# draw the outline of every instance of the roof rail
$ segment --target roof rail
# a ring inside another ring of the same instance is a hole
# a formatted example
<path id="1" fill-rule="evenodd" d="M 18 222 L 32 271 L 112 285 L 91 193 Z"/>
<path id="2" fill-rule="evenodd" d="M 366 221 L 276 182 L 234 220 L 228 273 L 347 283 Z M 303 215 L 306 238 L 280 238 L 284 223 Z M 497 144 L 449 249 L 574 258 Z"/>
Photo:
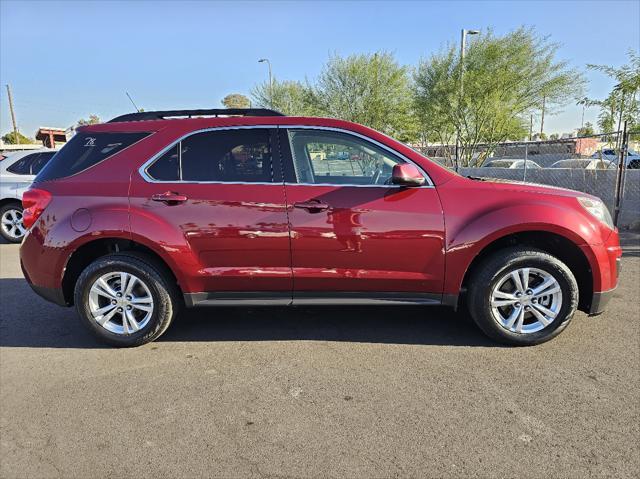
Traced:
<path id="1" fill-rule="evenodd" d="M 239 108 L 227 108 L 223 109 L 205 109 L 183 110 L 153 111 L 146 111 L 135 113 L 131 113 L 119 116 L 110 120 L 108 123 L 118 122 L 160 120 L 175 117 L 188 117 L 188 118 L 200 116 L 254 116 L 258 117 L 269 116 L 284 116 L 284 114 L 274 110 L 269 109 Z"/>

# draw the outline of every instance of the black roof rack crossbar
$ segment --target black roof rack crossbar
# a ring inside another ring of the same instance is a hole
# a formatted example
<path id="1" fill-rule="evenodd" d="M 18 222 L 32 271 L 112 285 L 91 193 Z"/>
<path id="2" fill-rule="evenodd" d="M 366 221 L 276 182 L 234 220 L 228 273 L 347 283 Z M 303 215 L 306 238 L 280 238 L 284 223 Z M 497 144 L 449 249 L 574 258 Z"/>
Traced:
<path id="1" fill-rule="evenodd" d="M 110 120 L 109 123 L 116 122 L 139 121 L 160 120 L 175 117 L 188 117 L 188 118 L 200 116 L 254 116 L 258 117 L 271 116 L 285 116 L 277 111 L 269 109 L 261 109 L 251 108 L 245 109 L 237 108 L 226 108 L 224 109 L 206 109 L 184 110 L 152 111 L 146 111 L 135 113 L 131 113 L 119 116 Z"/>

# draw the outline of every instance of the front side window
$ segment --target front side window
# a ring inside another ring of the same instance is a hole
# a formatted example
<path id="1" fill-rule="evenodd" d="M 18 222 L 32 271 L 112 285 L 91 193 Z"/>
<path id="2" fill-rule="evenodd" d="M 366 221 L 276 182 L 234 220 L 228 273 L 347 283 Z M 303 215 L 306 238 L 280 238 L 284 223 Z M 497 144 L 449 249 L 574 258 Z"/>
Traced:
<path id="1" fill-rule="evenodd" d="M 236 130 L 222 130 L 198 133 L 188 137 L 172 147 L 145 170 L 152 179 L 162 181 L 213 182 L 272 182 L 270 134 L 267 129 L 238 129 Z"/>
<path id="2" fill-rule="evenodd" d="M 392 170 L 394 165 L 404 161 L 389 152 L 367 141 L 345 133 L 330 131 L 300 129 L 288 131 L 289 140 L 293 162 L 298 182 L 312 184 L 359 185 L 386 185 L 391 183 Z"/>

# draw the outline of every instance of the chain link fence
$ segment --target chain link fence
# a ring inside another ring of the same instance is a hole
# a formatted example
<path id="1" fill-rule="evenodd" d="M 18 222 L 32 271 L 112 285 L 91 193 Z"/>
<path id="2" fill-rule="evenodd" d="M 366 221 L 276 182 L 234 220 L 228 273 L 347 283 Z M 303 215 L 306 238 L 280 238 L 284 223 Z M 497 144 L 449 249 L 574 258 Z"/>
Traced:
<path id="1" fill-rule="evenodd" d="M 466 155 L 466 164 L 460 164 L 457 169 L 460 175 L 504 179 L 562 187 L 595 195 L 604 201 L 620 228 L 640 226 L 640 133 L 612 133 L 575 138 L 567 138 L 544 141 L 510 142 L 489 148 L 481 144 L 471 155 Z M 429 146 L 416 149 L 430 158 L 450 168 L 456 168 L 455 159 L 451 153 L 456 150 L 450 146 Z"/>

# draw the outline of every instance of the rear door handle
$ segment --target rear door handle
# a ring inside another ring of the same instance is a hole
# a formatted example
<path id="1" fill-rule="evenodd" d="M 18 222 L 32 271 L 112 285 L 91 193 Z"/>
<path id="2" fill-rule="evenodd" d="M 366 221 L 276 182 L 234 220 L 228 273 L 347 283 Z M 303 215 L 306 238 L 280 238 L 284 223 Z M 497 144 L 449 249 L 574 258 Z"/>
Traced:
<path id="1" fill-rule="evenodd" d="M 151 199 L 154 201 L 163 202 L 169 204 L 176 204 L 185 202 L 189 198 L 174 192 L 168 191 L 166 192 L 152 195 Z"/>
<path id="2" fill-rule="evenodd" d="M 323 211 L 328 209 L 331 207 L 325 203 L 318 200 L 308 200 L 310 201 L 294 203 L 295 208 L 305 209 L 311 213 L 315 213 Z"/>

